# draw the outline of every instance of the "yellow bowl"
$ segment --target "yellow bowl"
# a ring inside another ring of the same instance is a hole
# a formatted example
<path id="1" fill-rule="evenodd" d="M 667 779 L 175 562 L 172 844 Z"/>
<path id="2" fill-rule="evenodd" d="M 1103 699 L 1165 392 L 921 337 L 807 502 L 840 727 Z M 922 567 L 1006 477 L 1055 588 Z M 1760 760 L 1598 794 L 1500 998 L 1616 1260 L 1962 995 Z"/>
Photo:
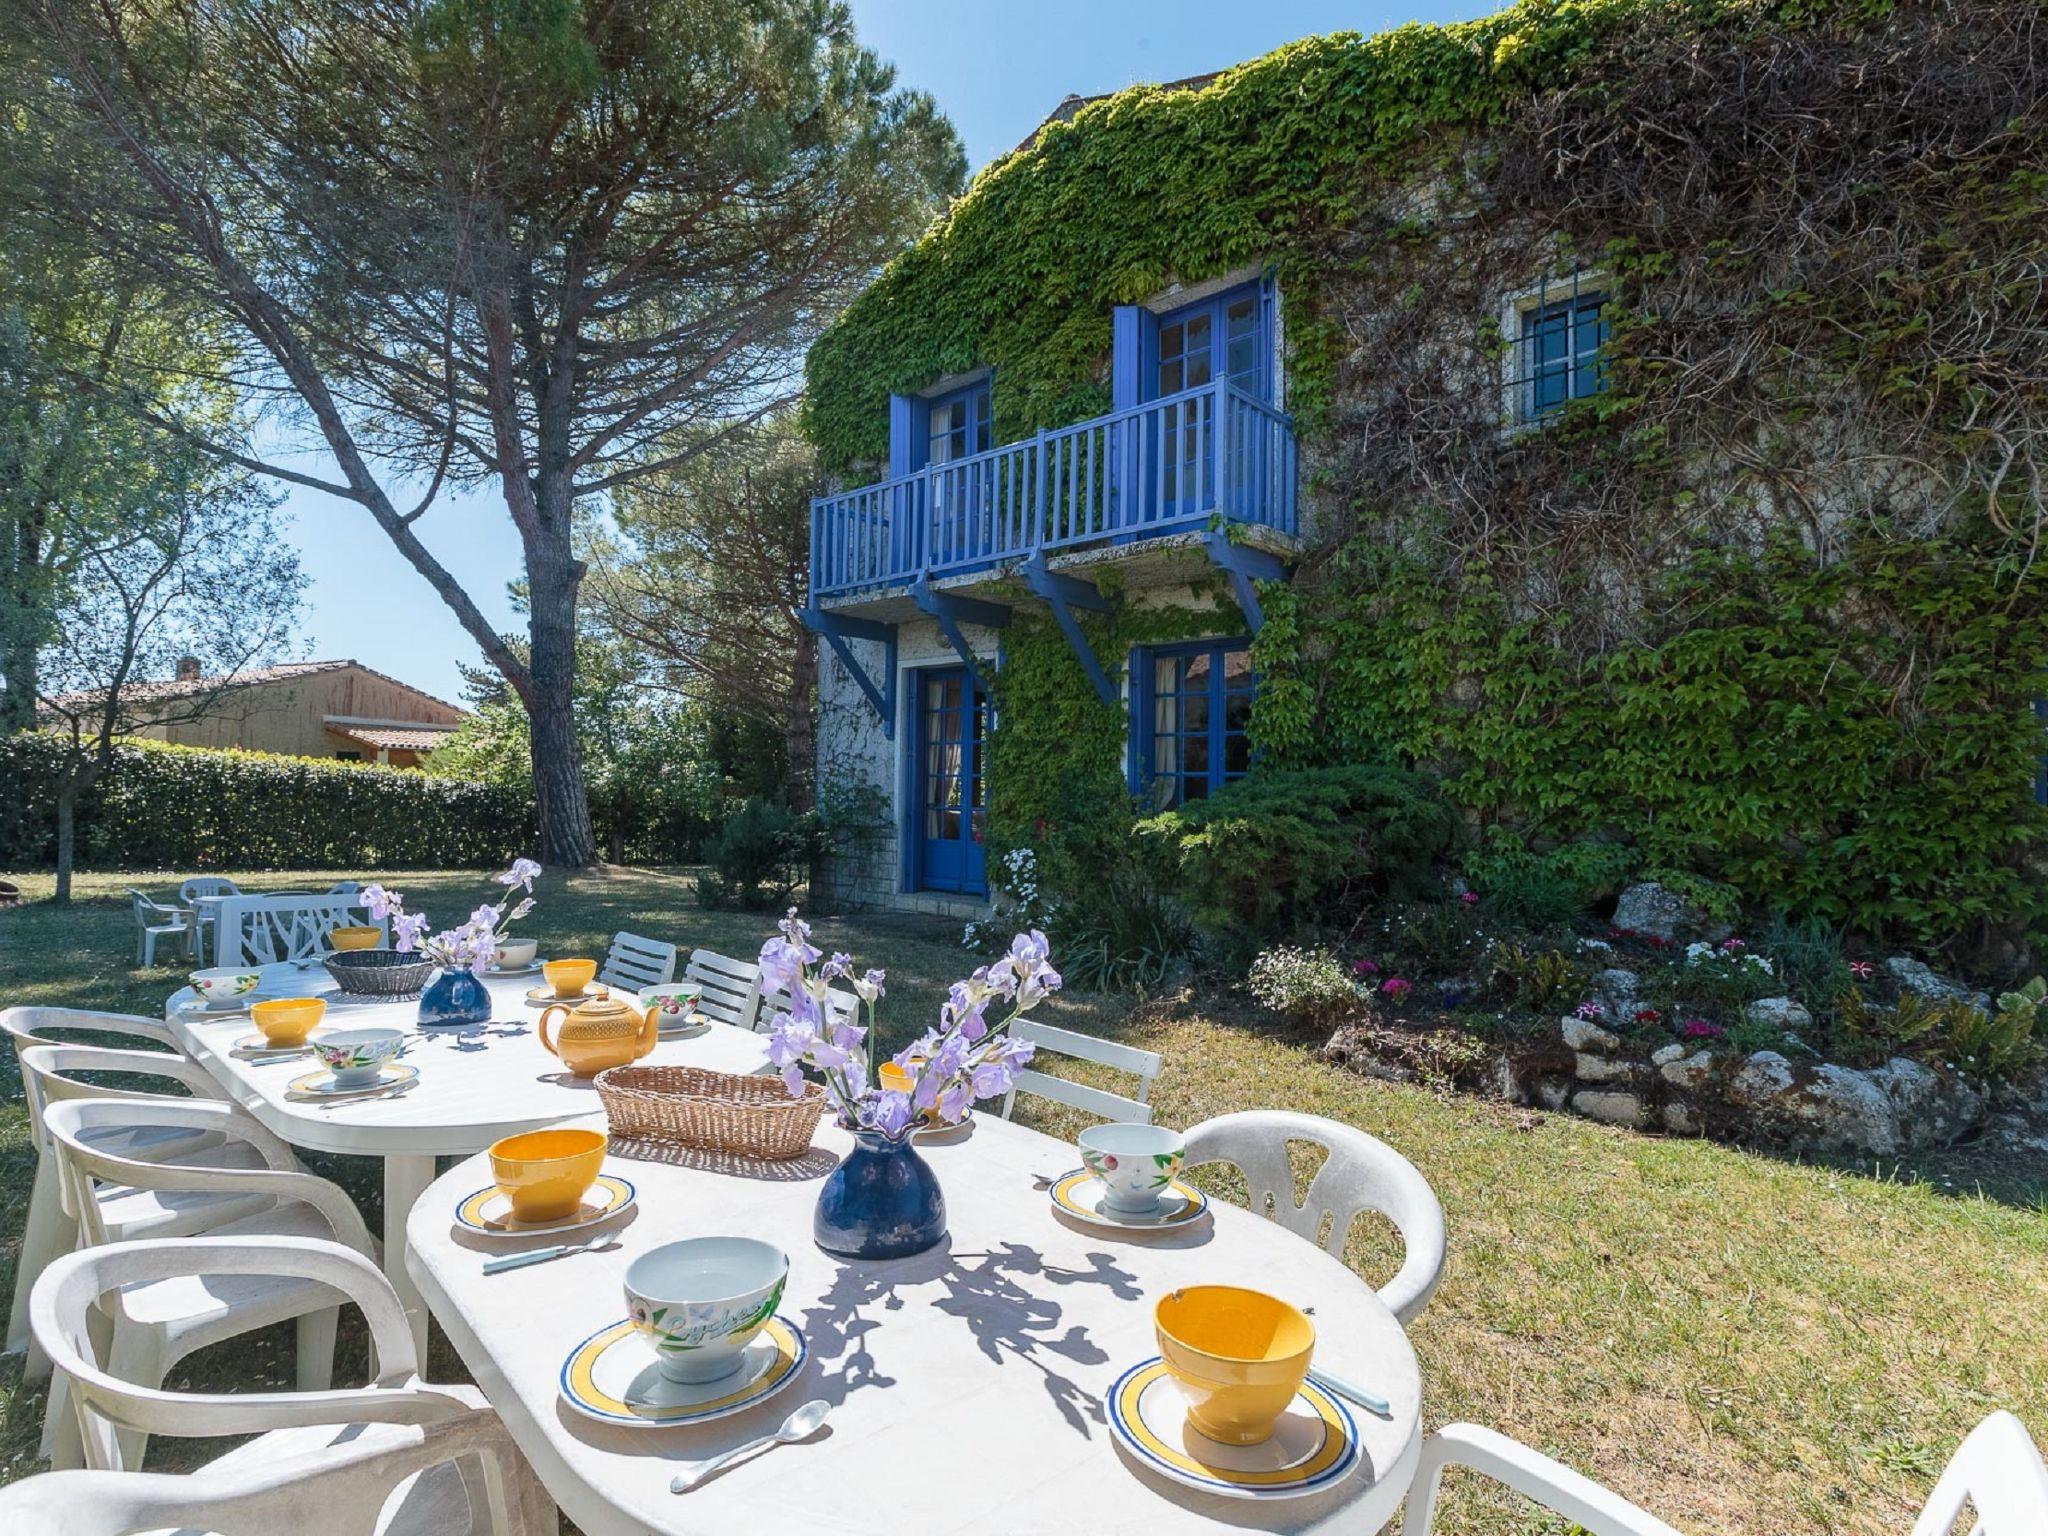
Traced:
<path id="1" fill-rule="evenodd" d="M 517 1134 L 494 1143 L 489 1150 L 495 1181 L 511 1200 L 513 1219 L 526 1222 L 556 1220 L 573 1214 L 599 1175 L 607 1146 L 607 1133 L 592 1129 L 562 1128 Z"/>
<path id="2" fill-rule="evenodd" d="M 558 998 L 566 999 L 579 997 L 592 980 L 597 970 L 597 962 L 590 959 L 570 958 L 543 962 L 543 973 Z"/>
<path id="3" fill-rule="evenodd" d="M 1155 1311 L 1156 1335 L 1165 1364 L 1188 1400 L 1190 1421 L 1200 1433 L 1225 1445 L 1249 1445 L 1264 1441 L 1305 1380 L 1315 1344 L 1314 1322 L 1298 1308 L 1262 1292 L 1231 1286 L 1191 1286 L 1173 1292 L 1160 1300 Z"/>
<path id="4" fill-rule="evenodd" d="M 333 948 L 338 951 L 368 950 L 377 948 L 383 940 L 383 935 L 379 928 L 371 926 L 345 925 L 331 929 L 329 936 Z"/>
<path id="5" fill-rule="evenodd" d="M 251 1015 L 267 1042 L 274 1047 L 285 1048 L 303 1045 L 310 1033 L 323 1019 L 327 1004 L 322 998 L 292 998 L 260 1001 L 251 1006 Z"/>

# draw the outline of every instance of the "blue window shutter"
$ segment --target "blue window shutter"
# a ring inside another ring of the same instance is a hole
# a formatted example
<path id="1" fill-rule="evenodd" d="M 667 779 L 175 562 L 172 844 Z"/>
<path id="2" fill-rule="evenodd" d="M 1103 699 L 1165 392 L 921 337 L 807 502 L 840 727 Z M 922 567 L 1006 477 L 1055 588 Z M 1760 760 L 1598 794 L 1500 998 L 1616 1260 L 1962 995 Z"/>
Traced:
<path id="1" fill-rule="evenodd" d="M 923 402 L 919 397 L 892 393 L 889 398 L 889 478 L 899 478 L 923 467 L 926 444 L 921 417 Z"/>
<path id="2" fill-rule="evenodd" d="M 1140 404 L 1143 361 L 1143 336 L 1145 323 L 1153 318 L 1141 306 L 1115 306 L 1112 312 L 1113 351 L 1112 360 L 1112 409 L 1120 410 Z"/>
<path id="3" fill-rule="evenodd" d="M 1284 397 L 1277 374 L 1278 364 L 1275 354 L 1275 339 L 1279 335 L 1277 282 L 1269 270 L 1262 276 L 1259 283 L 1261 376 L 1264 400 L 1270 404 L 1277 403 Z"/>

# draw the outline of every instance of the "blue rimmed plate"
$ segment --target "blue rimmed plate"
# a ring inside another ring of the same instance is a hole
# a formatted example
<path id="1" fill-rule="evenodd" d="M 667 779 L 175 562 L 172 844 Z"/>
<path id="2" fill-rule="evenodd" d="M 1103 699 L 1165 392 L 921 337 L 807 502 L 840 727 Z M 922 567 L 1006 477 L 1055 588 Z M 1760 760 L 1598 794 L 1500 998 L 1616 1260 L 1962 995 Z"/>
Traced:
<path id="1" fill-rule="evenodd" d="M 631 1208 L 636 1200 L 636 1187 L 627 1179 L 602 1173 L 588 1190 L 578 1211 L 559 1219 L 536 1222 L 522 1222 L 512 1218 L 510 1196 L 494 1185 L 476 1191 L 459 1204 L 454 1217 L 457 1227 L 489 1236 L 529 1236 L 570 1232 L 595 1225 Z"/>
<path id="2" fill-rule="evenodd" d="M 1207 1211 L 1208 1199 L 1201 1191 L 1176 1179 L 1162 1191 L 1152 1212 L 1126 1213 L 1104 1206 L 1105 1185 L 1085 1167 L 1060 1176 L 1050 1186 L 1049 1197 L 1055 1208 L 1071 1217 L 1095 1225 L 1132 1230 L 1158 1230 L 1182 1227 L 1200 1218 Z"/>
<path id="3" fill-rule="evenodd" d="M 702 1384 L 675 1383 L 660 1373 L 655 1349 L 629 1319 L 623 1319 L 589 1336 L 564 1360 L 560 1378 L 560 1395 L 573 1410 L 602 1422 L 638 1427 L 668 1427 L 698 1423 L 739 1413 L 770 1397 L 795 1379 L 807 1359 L 807 1344 L 799 1327 L 780 1314 L 772 1317 L 742 1353 L 739 1370 L 723 1380 Z"/>
<path id="4" fill-rule="evenodd" d="M 1349 1474 L 1361 1458 L 1355 1422 L 1341 1401 L 1312 1382 L 1306 1383 L 1277 1421 L 1273 1435 L 1253 1446 L 1227 1446 L 1199 1434 L 1188 1420 L 1186 1399 L 1159 1356 L 1132 1367 L 1117 1381 L 1108 1398 L 1111 1435 L 1129 1455 L 1154 1472 L 1182 1485 L 1227 1497 L 1250 1500 L 1297 1498 L 1327 1488 Z"/>

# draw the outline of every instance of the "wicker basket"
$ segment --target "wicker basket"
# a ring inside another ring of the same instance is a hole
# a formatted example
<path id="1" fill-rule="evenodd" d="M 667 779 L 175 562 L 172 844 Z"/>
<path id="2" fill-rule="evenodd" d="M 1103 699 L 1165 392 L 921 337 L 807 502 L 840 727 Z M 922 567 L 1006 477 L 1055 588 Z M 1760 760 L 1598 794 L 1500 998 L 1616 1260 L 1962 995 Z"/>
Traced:
<path id="1" fill-rule="evenodd" d="M 324 960 L 325 968 L 344 992 L 360 995 L 400 998 L 418 995 L 437 966 L 433 961 L 414 954 L 387 950 L 338 951 Z"/>
<path id="2" fill-rule="evenodd" d="M 594 1085 L 609 1116 L 611 1135 L 724 1151 L 765 1160 L 784 1161 L 804 1157 L 827 1104 L 823 1087 L 811 1083 L 801 1097 L 791 1096 L 779 1077 L 734 1075 L 677 1065 L 620 1065 L 597 1073 Z"/>

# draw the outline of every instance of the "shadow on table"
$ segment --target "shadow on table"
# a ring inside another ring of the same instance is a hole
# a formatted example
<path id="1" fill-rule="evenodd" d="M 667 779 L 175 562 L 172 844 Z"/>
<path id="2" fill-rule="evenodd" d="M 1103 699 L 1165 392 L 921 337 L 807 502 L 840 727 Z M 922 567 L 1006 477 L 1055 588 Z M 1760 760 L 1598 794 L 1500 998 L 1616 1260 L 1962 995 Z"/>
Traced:
<path id="1" fill-rule="evenodd" d="M 797 1159 L 773 1160 L 752 1157 L 720 1149 L 701 1148 L 647 1138 L 614 1136 L 609 1143 L 610 1156 L 768 1182 L 800 1182 L 823 1177 L 838 1165 L 839 1158 L 830 1152 L 814 1147 Z"/>

